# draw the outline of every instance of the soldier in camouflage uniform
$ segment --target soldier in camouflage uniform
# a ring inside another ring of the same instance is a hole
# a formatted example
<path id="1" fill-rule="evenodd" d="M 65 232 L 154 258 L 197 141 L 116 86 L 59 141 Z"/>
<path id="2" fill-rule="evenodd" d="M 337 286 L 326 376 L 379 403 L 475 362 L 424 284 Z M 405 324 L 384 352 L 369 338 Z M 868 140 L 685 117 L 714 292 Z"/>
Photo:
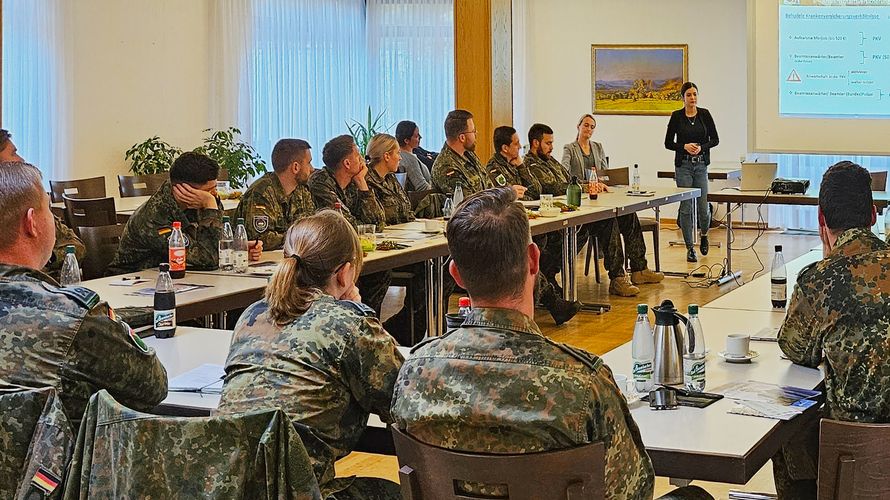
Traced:
<path id="1" fill-rule="evenodd" d="M 280 407 L 289 415 L 301 436 L 312 460 L 322 492 L 335 498 L 399 498 L 399 486 L 384 480 L 365 478 L 335 478 L 334 462 L 350 453 L 364 430 L 370 413 L 377 413 L 385 423 L 391 421 L 389 409 L 395 379 L 403 360 L 394 341 L 381 326 L 372 309 L 360 303 L 354 279 L 361 268 L 362 254 L 358 238 L 345 219 L 335 212 L 327 210 L 297 222 L 287 233 L 284 249 L 285 259 L 268 286 L 265 299 L 250 306 L 238 320 L 226 365 L 226 376 L 219 409 L 221 413 L 233 413 L 267 407 Z"/>
<path id="2" fill-rule="evenodd" d="M 2 384 L 33 388 L 52 387 L 58 389 L 67 417 L 77 426 L 90 395 L 104 388 L 132 407 L 148 410 L 165 398 L 167 393 L 166 371 L 155 355 L 127 325 L 116 318 L 113 311 L 91 290 L 81 287 L 61 287 L 52 279 L 38 270 L 48 259 L 53 247 L 55 231 L 47 195 L 43 190 L 39 171 L 31 165 L 4 163 L 0 167 L 0 224 L 16 232 L 0 243 L 0 378 Z"/>
<path id="3" fill-rule="evenodd" d="M 472 118 L 472 114 L 464 110 L 453 110 L 447 116 L 445 122 L 446 142 L 441 151 L 435 159 L 431 173 L 433 188 L 442 193 L 449 195 L 453 193 L 457 184 L 461 185 L 465 197 L 480 191 L 495 186 L 486 173 L 485 168 L 475 154 L 476 138 L 477 132 Z"/>
<path id="4" fill-rule="evenodd" d="M 638 218 L 634 215 L 627 215 L 613 219 L 587 224 L 582 227 L 579 236 L 579 241 L 585 241 L 591 233 L 597 237 L 604 254 L 604 263 L 610 278 L 609 292 L 614 295 L 623 296 L 636 296 L 640 291 L 634 284 L 657 283 L 663 280 L 663 274 L 654 272 L 648 269 L 645 254 L 645 246 Z M 564 195 L 570 179 L 568 172 L 564 166 L 551 156 L 553 149 L 553 131 L 549 126 L 542 124 L 533 124 L 529 131 L 530 152 L 525 158 L 525 163 L 531 173 L 540 181 L 543 194 Z M 625 270 L 625 251 L 629 259 L 632 275 L 632 282 L 628 281 Z M 544 271 L 552 272 L 552 266 L 549 262 Z M 552 245 L 561 247 L 561 242 L 553 241 Z M 624 245 L 620 242 L 623 234 Z"/>
<path id="5" fill-rule="evenodd" d="M 501 126 L 494 130 L 494 144 L 495 152 L 486 166 L 487 173 L 494 185 L 500 187 L 515 186 L 523 188 L 521 191 L 514 188 L 519 199 L 528 201 L 539 199 L 541 192 L 540 182 L 528 170 L 520 157 L 520 143 L 518 134 L 513 127 Z"/>
<path id="6" fill-rule="evenodd" d="M 309 188 L 317 209 L 332 208 L 339 202 L 341 212 L 353 226 L 361 224 L 376 224 L 379 232 L 386 225 L 386 216 L 373 190 L 369 188 L 367 181 L 368 169 L 352 137 L 348 135 L 342 135 L 330 140 L 323 148 L 323 161 L 325 166 L 310 177 Z M 379 316 L 392 276 L 391 270 L 361 276 L 358 284 L 364 303 L 373 308 Z"/>
<path id="7" fill-rule="evenodd" d="M 780 348 L 794 363 L 815 368 L 824 362 L 826 399 L 825 418 L 870 423 L 890 423 L 890 382 L 886 369 L 890 356 L 886 346 L 890 340 L 890 246 L 870 231 L 876 217 L 872 196 L 870 175 L 865 169 L 849 161 L 843 161 L 829 168 L 823 176 L 819 197 L 820 235 L 823 243 L 824 259 L 801 270 L 778 339 Z M 818 418 L 815 424 L 773 458 L 777 490 L 782 498 L 816 498 L 816 451 L 818 447 Z"/>
<path id="8" fill-rule="evenodd" d="M 170 178 L 128 219 L 115 256 L 108 269 L 108 275 L 120 274 L 155 267 L 168 260 L 168 239 L 172 230 L 172 222 L 179 221 L 187 241 L 187 269 L 212 270 L 218 268 L 218 248 L 222 225 L 222 205 L 216 195 L 216 184 L 219 168 L 215 161 L 200 153 L 186 152 L 176 159 L 170 169 Z M 259 260 L 262 250 L 262 242 L 249 241 L 249 260 Z"/>
<path id="9" fill-rule="evenodd" d="M 511 190 L 500 188 L 469 197 L 449 222 L 446 233 L 452 258 L 451 272 L 458 284 L 467 290 L 475 306 L 463 326 L 440 337 L 429 339 L 415 348 L 400 370 L 391 407 L 395 425 L 422 442 L 454 450 L 497 454 L 542 452 L 597 442 L 605 442 L 605 490 L 608 498 L 652 499 L 655 474 L 637 428 L 608 367 L 596 355 L 546 339 L 534 321 L 532 292 L 538 264 L 538 251 L 529 248 L 531 241 L 527 218 Z M 497 485 L 463 485 L 463 489 L 489 494 L 505 494 Z"/>
<path id="10" fill-rule="evenodd" d="M 310 146 L 306 141 L 299 139 L 280 139 L 273 148 L 271 159 L 274 171 L 266 174 L 254 182 L 243 195 L 235 212 L 235 217 L 244 219 L 248 237 L 252 240 L 258 239 L 262 241 L 264 250 L 276 250 L 282 248 L 284 235 L 291 224 L 298 220 L 315 212 L 315 205 L 307 186 L 308 179 L 313 170 Z"/>

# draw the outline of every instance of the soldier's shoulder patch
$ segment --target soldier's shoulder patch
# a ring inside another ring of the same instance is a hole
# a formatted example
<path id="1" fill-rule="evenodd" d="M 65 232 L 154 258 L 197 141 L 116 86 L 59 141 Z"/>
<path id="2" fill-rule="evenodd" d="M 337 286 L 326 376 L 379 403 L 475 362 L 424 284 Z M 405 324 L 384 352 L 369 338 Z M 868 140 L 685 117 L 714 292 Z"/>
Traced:
<path id="1" fill-rule="evenodd" d="M 416 350 L 422 347 L 430 344 L 434 342 L 439 341 L 451 334 L 455 330 L 451 330 L 439 336 L 432 337 L 428 337 L 420 341 L 410 349 L 410 353 L 414 354 Z"/>
<path id="2" fill-rule="evenodd" d="M 125 322 L 120 322 L 127 330 L 130 341 L 141 351 L 144 353 L 148 353 L 149 349 L 142 339 L 135 330 L 131 327 Z"/>
<path id="3" fill-rule="evenodd" d="M 550 342 L 564 352 L 577 360 L 594 371 L 598 370 L 603 364 L 601 358 L 581 349 L 561 343 L 553 341 Z"/>
<path id="4" fill-rule="evenodd" d="M 374 309 L 364 303 L 347 300 L 339 300 L 338 303 L 344 305 L 360 314 L 362 316 L 369 317 L 376 316 L 376 313 Z"/>
<path id="5" fill-rule="evenodd" d="M 256 232 L 263 233 L 267 231 L 269 227 L 269 216 L 265 215 L 255 215 L 253 218 L 253 226 Z"/>
<path id="6" fill-rule="evenodd" d="M 50 495 L 55 491 L 61 482 L 61 478 L 43 466 L 39 466 L 37 470 L 32 478 L 31 483 L 32 486 L 44 492 L 45 495 Z"/>
<path id="7" fill-rule="evenodd" d="M 495 179 L 495 181 L 497 185 L 503 187 L 507 184 L 505 176 L 503 174 L 499 174 Z"/>
<path id="8" fill-rule="evenodd" d="M 59 287 L 57 288 L 44 282 L 44 287 L 49 291 L 60 293 L 66 296 L 87 309 L 91 309 L 99 303 L 99 297 L 97 293 L 85 287 L 73 286 Z"/>

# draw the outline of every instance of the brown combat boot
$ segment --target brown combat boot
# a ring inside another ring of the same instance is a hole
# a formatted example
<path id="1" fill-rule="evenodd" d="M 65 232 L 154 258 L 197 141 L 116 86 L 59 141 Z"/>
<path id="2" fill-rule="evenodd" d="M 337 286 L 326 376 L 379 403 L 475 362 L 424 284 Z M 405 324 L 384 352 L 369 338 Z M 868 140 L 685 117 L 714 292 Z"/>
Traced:
<path id="1" fill-rule="evenodd" d="M 610 280 L 609 291 L 610 294 L 619 296 L 628 297 L 636 296 L 641 290 L 629 282 L 626 276 L 621 276 Z"/>
<path id="2" fill-rule="evenodd" d="M 631 272 L 631 282 L 635 285 L 660 283 L 664 278 L 664 273 L 653 271 L 647 268 L 641 271 Z"/>

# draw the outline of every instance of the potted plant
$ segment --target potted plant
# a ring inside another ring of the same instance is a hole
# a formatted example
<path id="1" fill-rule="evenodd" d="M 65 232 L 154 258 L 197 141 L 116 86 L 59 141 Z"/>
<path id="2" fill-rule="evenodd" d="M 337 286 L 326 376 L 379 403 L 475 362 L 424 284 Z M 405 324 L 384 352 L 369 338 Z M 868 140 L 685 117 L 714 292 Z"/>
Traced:
<path id="1" fill-rule="evenodd" d="M 391 127 L 386 127 L 381 130 L 378 129 L 381 120 L 386 110 L 381 112 L 372 119 L 372 111 L 369 105 L 366 122 L 362 123 L 356 120 L 352 120 L 352 123 L 346 122 L 347 128 L 354 139 L 358 147 L 361 154 L 365 156 L 368 143 L 373 136 L 387 130 Z"/>
<path id="2" fill-rule="evenodd" d="M 229 181 L 232 187 L 237 189 L 245 187 L 250 180 L 266 172 L 266 164 L 252 146 L 235 138 L 241 134 L 239 129 L 232 127 L 227 129 L 215 131 L 207 129 L 203 132 L 211 132 L 203 141 L 203 145 L 195 149 L 195 151 L 205 154 L 217 161 L 220 167 L 228 172 Z"/>
<path id="3" fill-rule="evenodd" d="M 182 152 L 179 148 L 172 146 L 158 137 L 154 136 L 140 143 L 135 144 L 125 152 L 125 159 L 130 161 L 130 170 L 137 175 L 144 175 L 160 173 L 168 171 L 174 159 Z"/>

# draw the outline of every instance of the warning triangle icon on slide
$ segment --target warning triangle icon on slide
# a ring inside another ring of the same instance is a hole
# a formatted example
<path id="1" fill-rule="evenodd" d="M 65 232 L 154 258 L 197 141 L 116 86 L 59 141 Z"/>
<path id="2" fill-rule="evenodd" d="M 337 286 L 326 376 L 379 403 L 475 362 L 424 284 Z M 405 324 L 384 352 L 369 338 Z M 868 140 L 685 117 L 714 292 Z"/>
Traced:
<path id="1" fill-rule="evenodd" d="M 801 82 L 801 79 L 796 70 L 792 69 L 791 73 L 789 75 L 786 80 L 788 82 Z"/>

